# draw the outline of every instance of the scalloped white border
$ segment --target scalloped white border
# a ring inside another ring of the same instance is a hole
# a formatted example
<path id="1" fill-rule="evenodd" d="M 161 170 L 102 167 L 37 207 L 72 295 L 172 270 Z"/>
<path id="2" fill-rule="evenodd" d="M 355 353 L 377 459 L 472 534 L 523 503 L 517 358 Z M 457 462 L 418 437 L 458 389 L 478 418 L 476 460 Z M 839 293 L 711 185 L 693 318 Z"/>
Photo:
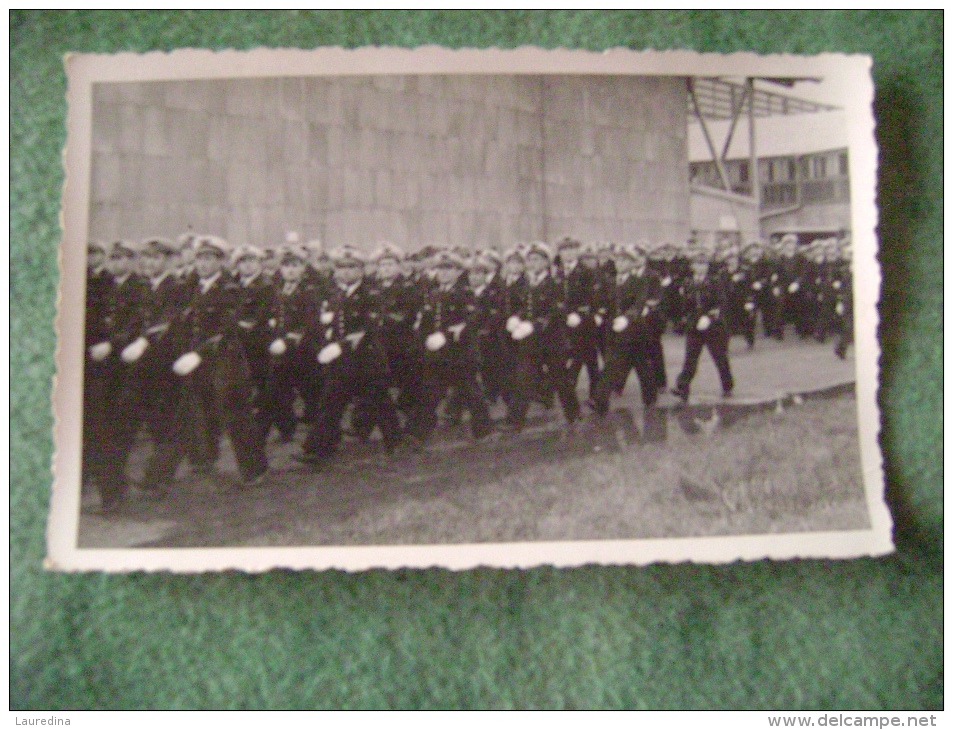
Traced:
<path id="1" fill-rule="evenodd" d="M 68 55 L 65 60 L 68 79 L 67 145 L 64 154 L 66 173 L 61 215 L 64 234 L 60 250 L 56 366 L 53 395 L 54 425 L 53 490 L 47 536 L 47 569 L 66 571 L 159 571 L 192 572 L 234 569 L 255 572 L 273 568 L 366 570 L 371 568 L 440 567 L 458 570 L 481 566 L 512 568 L 681 562 L 725 563 L 739 560 L 860 557 L 892 553 L 892 520 L 884 500 L 883 462 L 878 441 L 881 418 L 877 401 L 880 352 L 877 334 L 881 274 L 878 262 L 876 190 L 877 150 L 874 137 L 872 63 L 869 56 L 830 54 L 813 56 L 738 54 L 701 54 L 689 51 L 553 50 L 525 47 L 515 49 L 457 50 L 428 46 L 415 49 L 387 48 L 258 49 L 250 51 L 182 50 L 144 54 Z M 844 108 L 848 129 L 854 253 L 855 338 L 859 436 L 864 483 L 872 527 L 868 530 L 668 539 L 504 543 L 457 545 L 282 548 L 128 549 L 77 549 L 82 421 L 82 376 L 85 255 L 91 156 L 91 91 L 94 82 L 325 75 L 408 74 L 418 73 L 467 74 L 609 74 L 703 76 L 817 76 L 833 83 Z"/>

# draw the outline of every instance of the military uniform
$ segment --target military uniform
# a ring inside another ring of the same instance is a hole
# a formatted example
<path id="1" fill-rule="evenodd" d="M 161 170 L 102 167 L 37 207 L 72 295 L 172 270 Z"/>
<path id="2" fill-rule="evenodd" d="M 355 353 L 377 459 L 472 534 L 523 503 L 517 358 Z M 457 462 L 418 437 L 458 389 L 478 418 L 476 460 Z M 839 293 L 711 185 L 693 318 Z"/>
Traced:
<path id="1" fill-rule="evenodd" d="M 728 358 L 728 330 L 723 316 L 726 305 L 726 285 L 716 273 L 709 270 L 704 276 L 696 275 L 684 286 L 687 307 L 686 326 L 686 346 L 684 364 L 676 382 L 675 394 L 685 401 L 689 398 L 690 385 L 697 371 L 698 362 L 703 348 L 707 348 L 716 364 L 724 396 L 730 395 L 734 385 Z M 707 260 L 704 254 L 696 254 L 694 260 Z"/>
<path id="2" fill-rule="evenodd" d="M 253 414 L 253 383 L 238 332 L 236 313 L 239 302 L 239 288 L 223 270 L 199 279 L 186 285 L 186 309 L 175 325 L 174 338 L 179 355 L 173 365 L 173 371 L 182 378 L 184 418 L 190 432 L 189 461 L 198 472 L 207 472 L 212 468 L 218 455 L 220 436 L 226 432 L 234 449 L 241 477 L 247 483 L 256 482 L 267 470 L 267 458 Z M 197 239 L 195 256 L 212 255 L 223 259 L 229 252 L 228 244 L 212 235 Z"/>
<path id="3" fill-rule="evenodd" d="M 295 405 L 296 395 L 300 395 L 304 408 L 304 422 L 313 422 L 317 417 L 322 385 L 322 375 L 316 359 L 317 349 L 316 334 L 320 329 L 320 316 L 327 313 L 312 282 L 306 278 L 298 280 L 285 280 L 280 274 L 272 289 L 269 321 L 271 342 L 268 347 L 271 369 L 268 404 L 270 408 L 269 429 L 272 424 L 277 427 L 282 442 L 287 443 L 293 439 L 298 421 Z M 288 247 L 282 253 L 282 265 L 295 261 L 304 266 L 306 256 L 300 248 Z"/>
<path id="4" fill-rule="evenodd" d="M 521 429 L 535 390 L 544 403 L 554 391 L 559 399 L 566 419 L 571 425 L 578 419 L 580 409 L 571 370 L 572 366 L 565 326 L 565 312 L 562 306 L 560 287 L 545 268 L 537 274 L 527 273 L 522 291 L 517 290 L 508 302 L 507 328 L 513 341 L 514 368 L 513 411 L 509 416 L 515 429 Z M 528 257 L 537 252 L 549 261 L 548 250 L 541 244 L 534 244 L 527 252 Z M 540 388 L 533 388 L 536 382 Z"/>
<path id="5" fill-rule="evenodd" d="M 460 406 L 468 410 L 471 416 L 471 431 L 474 438 L 483 438 L 492 431 L 487 404 L 477 377 L 478 367 L 476 344 L 477 334 L 472 326 L 477 311 L 473 294 L 462 275 L 463 264 L 455 254 L 445 254 L 435 262 L 436 267 L 460 269 L 460 273 L 455 281 L 438 283 L 420 309 L 417 327 L 423 346 L 424 378 L 424 392 L 419 410 L 412 427 L 414 435 L 423 440 L 428 440 L 437 422 L 437 407 L 450 388 L 454 390 Z"/>
<path id="6" fill-rule="evenodd" d="M 124 452 L 124 418 L 119 406 L 131 369 L 120 357 L 120 353 L 137 337 L 140 329 L 140 304 L 143 294 L 143 282 L 131 269 L 138 252 L 138 244 L 121 241 L 114 244 L 110 253 L 110 259 L 126 259 L 129 269 L 111 276 L 103 286 L 101 305 L 96 307 L 98 323 L 90 319 L 87 328 L 87 340 L 94 341 L 87 349 L 86 366 L 91 390 L 84 399 L 90 406 L 84 414 L 84 455 L 87 460 L 83 471 L 98 485 L 104 509 L 108 510 L 120 504 L 125 495 Z"/>
<path id="7" fill-rule="evenodd" d="M 641 270 L 619 272 L 608 297 L 608 316 L 611 326 L 606 366 L 594 399 L 597 415 L 604 416 L 608 411 L 611 393 L 622 393 L 630 370 L 635 369 L 639 381 L 642 400 L 647 412 L 656 404 L 660 379 L 658 372 L 659 364 L 654 348 L 654 342 L 658 332 L 657 318 L 661 299 L 661 286 L 655 275 L 643 264 Z M 619 255 L 630 255 L 624 251 Z"/>
<path id="8" fill-rule="evenodd" d="M 321 313 L 322 327 L 315 346 L 319 361 L 323 366 L 323 384 L 315 422 L 304 443 L 302 453 L 296 458 L 307 463 L 320 463 L 330 458 L 336 450 L 342 438 L 341 421 L 349 403 L 360 400 L 367 409 L 371 423 L 380 427 L 387 450 L 395 448 L 400 439 L 400 426 L 395 406 L 388 393 L 388 371 L 386 355 L 380 336 L 380 307 L 369 281 L 363 276 L 352 283 L 339 282 L 330 288 Z M 336 267 L 364 266 L 364 257 L 349 246 L 328 253 Z"/>

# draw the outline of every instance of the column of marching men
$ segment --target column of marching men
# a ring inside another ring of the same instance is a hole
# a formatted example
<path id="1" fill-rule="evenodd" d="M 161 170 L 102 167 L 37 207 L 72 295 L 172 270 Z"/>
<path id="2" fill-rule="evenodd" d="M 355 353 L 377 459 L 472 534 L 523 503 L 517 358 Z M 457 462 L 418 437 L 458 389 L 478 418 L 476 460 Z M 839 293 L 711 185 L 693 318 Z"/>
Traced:
<path id="1" fill-rule="evenodd" d="M 604 417 L 634 371 L 641 391 L 645 440 L 662 438 L 655 402 L 669 386 L 661 338 L 669 328 L 685 337 L 685 359 L 671 391 L 686 402 L 703 348 L 713 356 L 725 398 L 734 390 L 727 344 L 737 334 L 754 348 L 759 327 L 767 337 L 834 338 L 836 355 L 843 358 L 853 338 L 849 239 L 824 239 L 800 250 L 793 235 L 774 246 L 724 244 L 712 250 L 694 245 L 586 244 L 567 237 L 553 247 L 537 241 L 502 252 L 429 246 L 409 254 L 388 243 L 369 256 L 348 245 L 325 252 L 319 243 L 300 244 L 293 238 L 277 247 L 232 246 L 217 236 L 188 234 L 175 241 L 160 238 L 90 245 L 88 254 L 83 478 L 98 487 L 105 511 L 119 507 L 129 493 L 125 467 L 143 430 L 152 442 L 140 488 L 161 495 L 185 461 L 194 475 L 212 471 L 223 434 L 231 440 L 243 486 L 259 485 L 268 471 L 268 439 L 293 442 L 300 422 L 308 426 L 297 460 L 320 465 L 333 457 L 342 440 L 342 422 L 348 421 L 353 436 L 365 441 L 379 428 L 385 452 L 419 448 L 432 438 L 441 418 L 455 423 L 466 411 L 473 439 L 484 442 L 499 432 L 521 432 L 534 401 L 546 409 L 560 407 L 568 434 L 583 416 L 578 391 L 582 369 L 587 371 L 588 395 L 583 401 L 598 419 Z M 503 401 L 506 418 L 491 421 L 491 407 Z"/>

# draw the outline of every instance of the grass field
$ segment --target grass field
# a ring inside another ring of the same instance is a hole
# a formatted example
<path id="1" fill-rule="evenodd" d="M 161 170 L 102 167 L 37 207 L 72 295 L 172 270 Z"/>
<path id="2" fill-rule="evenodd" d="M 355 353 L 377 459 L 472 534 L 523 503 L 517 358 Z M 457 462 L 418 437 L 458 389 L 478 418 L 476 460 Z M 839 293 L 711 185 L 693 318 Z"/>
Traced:
<path id="1" fill-rule="evenodd" d="M 594 428 L 582 431 L 569 443 L 561 442 L 555 433 L 533 439 L 439 454 L 426 454 L 391 463 L 363 463 L 322 474 L 287 474 L 291 491 L 298 494 L 300 507 L 285 526 L 247 532 L 236 542 L 246 545 L 416 544 L 550 540 L 648 538 L 866 528 L 868 521 L 861 480 L 854 397 L 811 401 L 784 414 L 760 413 L 711 434 L 688 434 L 671 426 L 667 443 L 618 446 L 613 435 Z"/>

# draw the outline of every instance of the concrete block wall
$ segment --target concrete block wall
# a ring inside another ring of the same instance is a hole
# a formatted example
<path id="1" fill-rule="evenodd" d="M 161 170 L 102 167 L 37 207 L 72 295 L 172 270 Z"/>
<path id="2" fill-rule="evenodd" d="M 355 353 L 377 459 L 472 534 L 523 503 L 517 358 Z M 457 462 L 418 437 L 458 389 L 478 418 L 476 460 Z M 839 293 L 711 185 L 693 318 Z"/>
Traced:
<path id="1" fill-rule="evenodd" d="M 505 247 L 524 240 L 574 234 L 588 239 L 686 237 L 689 225 L 684 80 L 678 78 L 491 76 L 366 76 L 333 78 L 246 79 L 97 85 L 94 92 L 90 236 L 103 239 L 157 235 L 175 236 L 188 229 L 222 235 L 234 243 L 278 244 L 289 229 L 332 246 L 348 242 L 368 249 L 384 238 L 412 249 L 430 243 Z"/>

